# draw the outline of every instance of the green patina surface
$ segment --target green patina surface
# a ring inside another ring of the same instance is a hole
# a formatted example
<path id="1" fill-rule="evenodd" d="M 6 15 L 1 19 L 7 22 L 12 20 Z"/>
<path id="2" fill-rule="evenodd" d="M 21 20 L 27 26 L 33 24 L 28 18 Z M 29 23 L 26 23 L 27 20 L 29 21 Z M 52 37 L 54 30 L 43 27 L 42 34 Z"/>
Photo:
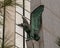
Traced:
<path id="1" fill-rule="evenodd" d="M 40 29 L 42 25 L 42 14 L 44 10 L 44 5 L 41 5 L 35 9 L 31 14 L 31 31 L 30 36 L 35 39 L 38 39 L 39 38 L 38 34 Z M 35 36 L 35 34 L 36 34 L 36 35 Z"/>

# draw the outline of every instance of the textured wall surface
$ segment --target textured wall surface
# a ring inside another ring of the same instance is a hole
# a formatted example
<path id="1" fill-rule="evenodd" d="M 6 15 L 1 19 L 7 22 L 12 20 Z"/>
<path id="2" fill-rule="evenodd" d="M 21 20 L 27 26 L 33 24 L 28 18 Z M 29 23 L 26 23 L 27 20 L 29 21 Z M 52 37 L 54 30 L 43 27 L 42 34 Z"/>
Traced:
<path id="1" fill-rule="evenodd" d="M 41 0 L 31 0 L 30 4 L 31 12 L 39 6 L 40 6 L 41 2 Z"/>
<path id="2" fill-rule="evenodd" d="M 6 11 L 5 17 L 5 46 L 14 45 L 16 44 L 14 44 L 15 42 L 15 7 L 7 7 L 6 10 L 7 12 L 8 10 L 8 14 Z M 13 46 L 12 48 L 14 48 Z M 12 10 L 12 8 L 13 8 L 13 9 Z"/>
<path id="3" fill-rule="evenodd" d="M 59 47 L 56 43 L 57 37 L 60 37 L 60 0 L 42 0 L 42 4 L 46 5 L 45 6 L 45 7 L 42 18 L 43 20 L 43 30 L 44 42 L 44 48 L 59 48 Z"/>

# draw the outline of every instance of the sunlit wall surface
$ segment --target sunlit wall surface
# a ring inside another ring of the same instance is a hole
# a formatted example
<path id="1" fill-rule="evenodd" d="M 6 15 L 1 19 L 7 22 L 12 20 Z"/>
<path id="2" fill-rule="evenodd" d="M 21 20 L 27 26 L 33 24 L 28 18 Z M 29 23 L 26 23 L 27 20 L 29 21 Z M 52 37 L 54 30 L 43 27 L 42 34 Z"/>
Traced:
<path id="1" fill-rule="evenodd" d="M 16 48 L 20 47 L 18 48 L 23 48 L 23 28 L 19 26 L 16 25 L 16 33 L 15 40 L 16 44 L 15 42 Z M 16 4 L 17 3 L 21 6 L 16 6 L 16 24 L 20 24 L 23 23 L 23 18 L 22 20 L 23 12 L 23 0 L 16 0 Z M 30 23 L 30 2 L 27 0 L 25 0 L 25 16 L 29 23 Z M 25 48 L 27 48 L 26 40 L 27 36 L 26 32 L 25 34 Z"/>
<path id="2" fill-rule="evenodd" d="M 16 48 L 19 47 L 19 48 L 23 48 L 23 29 L 20 27 L 16 25 L 16 33 L 15 40 L 16 44 L 15 42 L 16 46 Z M 20 6 L 16 6 L 16 24 L 24 23 L 23 22 L 22 18 L 23 12 L 23 0 L 16 0 L 16 2 L 20 4 Z M 20 14 L 21 14 L 21 15 L 20 16 Z"/>

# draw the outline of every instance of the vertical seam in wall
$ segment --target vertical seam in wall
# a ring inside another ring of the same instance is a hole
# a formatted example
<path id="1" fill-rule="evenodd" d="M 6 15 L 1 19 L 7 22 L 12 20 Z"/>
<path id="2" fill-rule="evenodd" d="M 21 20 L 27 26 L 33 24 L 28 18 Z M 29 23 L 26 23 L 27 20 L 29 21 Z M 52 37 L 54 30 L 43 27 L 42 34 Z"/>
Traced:
<path id="1" fill-rule="evenodd" d="M 2 48 L 4 48 L 4 41 L 5 29 L 5 10 L 6 10 L 5 6 L 4 6 L 3 10 L 4 8 L 4 13 L 3 17 L 4 15 L 3 20 L 3 37 L 2 44 Z M 5 5 L 5 0 L 4 1 L 3 0 L 4 4 Z"/>

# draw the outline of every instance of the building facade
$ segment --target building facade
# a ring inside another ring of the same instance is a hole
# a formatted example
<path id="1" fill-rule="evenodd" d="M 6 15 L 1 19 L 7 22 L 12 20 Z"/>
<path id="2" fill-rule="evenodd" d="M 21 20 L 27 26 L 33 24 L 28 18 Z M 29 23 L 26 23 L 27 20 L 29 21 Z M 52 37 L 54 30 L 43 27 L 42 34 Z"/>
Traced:
<path id="1" fill-rule="evenodd" d="M 20 24 L 23 23 L 23 19 L 22 18 L 23 14 L 23 0 L 16 0 L 16 3 L 18 3 L 16 6 L 12 7 L 8 6 L 10 7 L 6 7 L 6 11 L 9 11 L 5 13 L 5 38 L 8 38 L 9 41 L 5 43 L 8 44 L 8 42 L 10 46 L 11 44 L 14 45 L 12 48 L 23 48 L 23 45 L 25 45 L 25 48 L 60 48 L 57 43 L 58 39 L 59 37 L 60 39 L 60 1 L 58 0 L 25 0 L 24 2 L 25 2 L 24 6 L 25 4 L 25 10 L 24 8 L 25 13 L 25 17 L 30 25 L 30 20 L 31 20 L 30 16 L 31 18 L 31 13 L 37 8 L 41 5 L 44 5 L 44 9 L 42 13 L 42 28 L 41 28 L 39 33 L 40 39 L 38 41 L 32 40 L 34 39 L 27 41 L 26 42 L 27 38 L 27 34 L 25 31 L 25 37 L 23 37 L 23 28 L 22 28 L 16 24 Z M 2 34 L 3 30 L 3 26 L 0 25 L 0 30 L 1 34 L 0 32 L 0 38 L 3 38 L 2 35 L 3 37 L 3 32 Z M 23 44 L 23 38 L 25 38 L 25 44 Z M 1 39 L 0 40 L 0 42 L 2 42 Z M 36 14 L 38 12 L 37 10 Z"/>

